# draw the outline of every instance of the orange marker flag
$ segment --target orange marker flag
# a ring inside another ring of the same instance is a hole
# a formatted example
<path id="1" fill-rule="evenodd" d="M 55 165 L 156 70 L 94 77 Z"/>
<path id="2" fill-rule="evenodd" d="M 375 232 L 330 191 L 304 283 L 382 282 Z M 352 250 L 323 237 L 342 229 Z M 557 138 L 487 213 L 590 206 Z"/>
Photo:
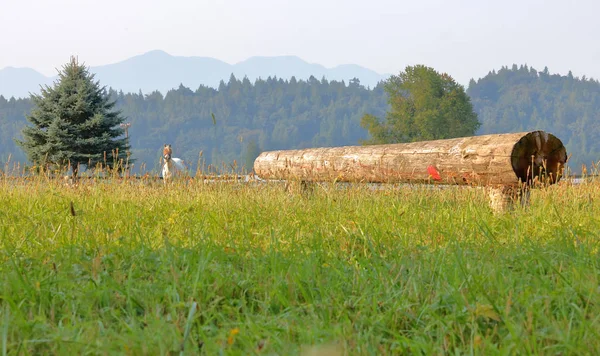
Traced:
<path id="1" fill-rule="evenodd" d="M 437 169 L 432 165 L 431 165 L 427 167 L 427 170 L 431 178 L 436 181 L 441 181 L 441 178 L 439 173 Z"/>

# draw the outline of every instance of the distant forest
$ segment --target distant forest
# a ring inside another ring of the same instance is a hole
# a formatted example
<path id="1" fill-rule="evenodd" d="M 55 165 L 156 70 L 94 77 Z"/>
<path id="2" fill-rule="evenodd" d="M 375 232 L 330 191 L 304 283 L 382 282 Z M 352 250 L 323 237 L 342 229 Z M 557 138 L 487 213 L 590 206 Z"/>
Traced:
<path id="1" fill-rule="evenodd" d="M 356 145 L 368 137 L 367 131 L 360 126 L 360 118 L 367 113 L 383 118 L 388 108 L 387 98 L 381 83 L 373 88 L 365 88 L 356 78 L 347 83 L 313 78 L 305 80 L 269 78 L 252 83 L 247 79 L 238 79 L 232 75 L 227 83 L 221 82 L 217 89 L 203 86 L 194 91 L 182 86 L 163 95 L 159 92 L 148 94 L 118 92 L 112 89 L 106 90 L 130 123 L 129 134 L 133 155 L 136 159 L 136 170 L 158 172 L 162 144 L 172 144 L 175 157 L 180 157 L 189 163 L 192 170 L 196 170 L 197 164 L 222 166 L 223 161 L 230 170 L 235 160 L 238 169 L 251 169 L 253 160 L 261 151 L 313 147 Z M 589 165 L 600 160 L 600 83 L 596 80 L 549 74 L 547 67 L 541 72 L 529 67 L 515 65 L 511 68 L 505 67 L 469 84 L 467 91 L 482 124 L 478 134 L 515 132 L 533 130 L 545 130 L 558 136 L 566 145 L 570 156 L 569 166 L 575 172 L 580 172 L 582 164 Z M 8 161 L 25 162 L 25 155 L 15 144 L 13 138 L 18 137 L 32 106 L 30 99 L 6 99 L 0 95 L 0 164 Z"/>
<path id="2" fill-rule="evenodd" d="M 109 88 L 107 92 L 117 103 L 116 108 L 121 111 L 130 123 L 129 134 L 132 151 L 138 168 L 145 164 L 144 170 L 158 171 L 163 144 L 168 143 L 172 144 L 174 156 L 184 159 L 194 171 L 200 161 L 207 166 L 211 163 L 221 169 L 224 161 L 230 171 L 234 160 L 239 169 L 251 170 L 255 158 L 262 151 L 267 150 L 356 144 L 368 134 L 360 125 L 360 117 L 366 113 L 373 113 L 383 116 L 387 108 L 386 98 L 381 84 L 372 89 L 365 88 L 355 79 L 348 83 L 316 79 L 312 77 L 306 81 L 291 79 L 287 81 L 275 78 L 251 82 L 246 78 L 239 80 L 232 75 L 227 83 L 221 82 L 217 89 L 203 86 L 194 91 L 182 86 L 163 95 L 157 91 L 148 95 L 117 92 Z M 26 124 L 25 116 L 31 108 L 30 99 L 8 100 L 0 97 L 0 148 L 2 152 L 0 159 L 6 160 L 8 153 L 12 154 L 13 160 L 24 161 L 26 157 L 14 143 L 12 138 L 20 135 L 21 128 Z"/>
<path id="3" fill-rule="evenodd" d="M 551 74 L 546 66 L 541 72 L 530 67 L 513 65 L 512 68 L 504 67 L 497 72 L 492 72 L 476 82 L 472 80 L 469 85 L 467 93 L 471 98 L 474 108 L 482 125 L 479 134 L 542 130 L 552 133 L 562 140 L 566 147 L 569 158 L 568 165 L 573 172 L 580 173 L 583 163 L 589 168 L 592 164 L 600 162 L 600 83 L 596 79 L 575 78 L 570 71 L 566 76 Z"/>

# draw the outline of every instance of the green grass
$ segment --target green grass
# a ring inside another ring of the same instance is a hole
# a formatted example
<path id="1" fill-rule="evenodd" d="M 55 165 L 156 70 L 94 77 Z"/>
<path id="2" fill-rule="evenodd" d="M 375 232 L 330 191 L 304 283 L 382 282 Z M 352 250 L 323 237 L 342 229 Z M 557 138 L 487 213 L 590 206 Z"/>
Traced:
<path id="1" fill-rule="evenodd" d="M 287 194 L 280 186 L 203 185 L 196 182 L 175 185 L 99 182 L 72 188 L 40 180 L 28 184 L 0 181 L 0 343 L 4 354 L 199 354 L 297 354 L 315 347 L 330 347 L 347 354 L 595 354 L 600 352 L 600 291 L 599 286 L 600 184 L 560 185 L 532 193 L 530 207 L 495 216 L 488 207 L 485 192 L 477 189 L 432 190 L 407 188 L 374 192 L 360 187 L 338 190 L 320 186 L 308 197 Z"/>

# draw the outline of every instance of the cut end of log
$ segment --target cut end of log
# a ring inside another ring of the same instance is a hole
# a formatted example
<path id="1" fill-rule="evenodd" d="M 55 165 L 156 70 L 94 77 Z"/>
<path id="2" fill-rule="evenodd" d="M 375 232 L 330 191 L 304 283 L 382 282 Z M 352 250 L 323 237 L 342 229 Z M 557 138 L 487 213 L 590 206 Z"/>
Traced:
<path id="1" fill-rule="evenodd" d="M 535 131 L 529 133 L 524 136 L 514 145 L 511 156 L 511 162 L 513 170 L 521 182 L 530 184 L 535 181 L 546 182 L 552 184 L 556 183 L 561 178 L 567 159 L 567 154 L 566 149 L 560 139 L 553 135 L 542 131 Z"/>

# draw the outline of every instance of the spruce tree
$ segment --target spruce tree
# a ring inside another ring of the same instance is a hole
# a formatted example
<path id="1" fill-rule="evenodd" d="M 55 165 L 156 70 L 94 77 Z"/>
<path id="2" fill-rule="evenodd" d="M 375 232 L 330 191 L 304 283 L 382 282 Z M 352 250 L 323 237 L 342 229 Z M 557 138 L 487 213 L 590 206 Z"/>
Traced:
<path id="1" fill-rule="evenodd" d="M 22 130 L 23 141 L 17 140 L 31 162 L 44 167 L 51 165 L 62 167 L 72 166 L 73 176 L 77 177 L 79 166 L 94 167 L 99 163 L 105 163 L 112 167 L 116 163 L 125 161 L 130 147 L 120 125 L 125 119 L 120 112 L 114 109 L 115 102 L 111 101 L 106 91 L 83 64 L 79 64 L 75 57 L 71 57 L 70 63 L 64 65 L 58 75 L 58 79 L 53 86 L 46 86 L 41 89 L 41 94 L 33 94 L 31 98 L 35 106 L 26 119 L 34 126 L 27 126 Z"/>

